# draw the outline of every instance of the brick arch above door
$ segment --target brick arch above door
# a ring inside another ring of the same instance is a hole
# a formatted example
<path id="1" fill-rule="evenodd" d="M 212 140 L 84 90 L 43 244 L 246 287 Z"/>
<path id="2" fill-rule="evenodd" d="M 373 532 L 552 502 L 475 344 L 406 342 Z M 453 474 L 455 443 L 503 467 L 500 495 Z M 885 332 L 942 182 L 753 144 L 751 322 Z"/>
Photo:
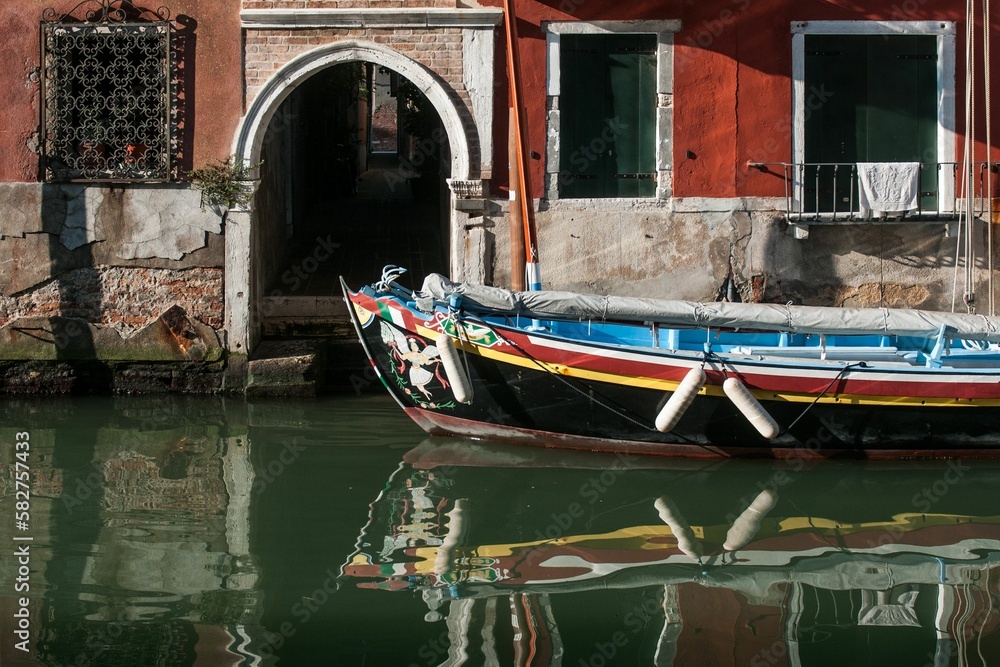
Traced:
<path id="1" fill-rule="evenodd" d="M 353 62 L 370 62 L 397 72 L 420 88 L 440 116 L 447 135 L 452 156 L 451 179 L 463 180 L 477 177 L 479 157 L 473 150 L 478 146 L 473 123 L 456 92 L 433 70 L 391 48 L 371 42 L 349 40 L 326 44 L 299 55 L 274 72 L 254 96 L 239 126 L 234 143 L 233 154 L 251 164 L 259 163 L 262 143 L 271 119 L 281 104 L 294 88 L 320 70 L 339 64 Z"/>

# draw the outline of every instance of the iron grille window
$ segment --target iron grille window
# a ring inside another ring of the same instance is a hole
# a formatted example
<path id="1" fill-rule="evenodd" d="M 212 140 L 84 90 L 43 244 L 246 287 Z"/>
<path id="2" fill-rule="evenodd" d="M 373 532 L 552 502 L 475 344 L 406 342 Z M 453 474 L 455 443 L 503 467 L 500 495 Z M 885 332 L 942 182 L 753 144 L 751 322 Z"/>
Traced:
<path id="1" fill-rule="evenodd" d="M 42 20 L 43 154 L 45 181 L 161 181 L 169 179 L 171 157 L 170 24 L 167 20 L 145 21 L 126 20 L 144 12 L 125 2 L 104 0 L 82 20 L 65 17 L 58 20 Z"/>

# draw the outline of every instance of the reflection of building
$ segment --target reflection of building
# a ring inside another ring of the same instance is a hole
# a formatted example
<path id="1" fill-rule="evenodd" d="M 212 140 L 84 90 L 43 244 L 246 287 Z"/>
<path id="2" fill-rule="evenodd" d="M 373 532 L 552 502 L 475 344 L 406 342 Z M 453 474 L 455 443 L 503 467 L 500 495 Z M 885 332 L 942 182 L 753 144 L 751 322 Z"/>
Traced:
<path id="1" fill-rule="evenodd" d="M 242 664 L 257 630 L 261 605 L 257 567 L 250 553 L 250 504 L 254 479 L 245 416 L 230 405 L 222 418 L 223 400 L 116 399 L 107 416 L 95 418 L 91 407 L 50 412 L 60 415 L 49 428 L 32 428 L 34 493 L 40 501 L 33 505 L 32 652 L 51 665 L 55 664 L 147 664 Z"/>
<path id="2" fill-rule="evenodd" d="M 913 511 L 913 491 L 934 484 L 948 468 L 889 470 L 814 469 L 799 486 L 788 486 L 765 517 L 755 517 L 743 545 L 725 549 L 741 526 L 731 501 L 734 493 L 774 480 L 764 467 L 702 473 L 681 468 L 653 471 L 607 467 L 598 512 L 586 500 L 601 478 L 592 470 L 566 471 L 574 457 L 565 457 L 549 468 L 519 451 L 462 442 L 469 450 L 448 461 L 449 449 L 424 445 L 409 456 L 377 503 L 363 537 L 374 546 L 354 553 L 343 569 L 360 587 L 419 591 L 428 607 L 426 621 L 445 624 L 453 664 L 502 664 L 505 652 L 545 651 L 569 665 L 593 651 L 628 655 L 628 664 L 854 664 L 859 654 L 878 664 L 891 653 L 900 664 L 947 664 L 958 656 L 1000 656 L 1000 616 L 994 598 L 1000 594 L 1000 515 L 982 514 L 982 501 L 996 485 L 997 470 L 984 470 L 964 488 L 952 488 L 935 512 Z M 674 510 L 668 526 L 657 520 L 653 499 L 669 487 Z M 412 501 L 414 486 L 435 499 L 435 523 L 428 525 L 425 512 Z M 566 495 L 542 495 L 529 489 L 558 485 Z M 825 513 L 798 514 L 797 507 L 818 506 L 825 496 Z M 529 526 L 514 532 L 507 512 Z M 688 524 L 682 513 L 714 520 Z M 596 620 L 581 622 L 581 606 Z"/>

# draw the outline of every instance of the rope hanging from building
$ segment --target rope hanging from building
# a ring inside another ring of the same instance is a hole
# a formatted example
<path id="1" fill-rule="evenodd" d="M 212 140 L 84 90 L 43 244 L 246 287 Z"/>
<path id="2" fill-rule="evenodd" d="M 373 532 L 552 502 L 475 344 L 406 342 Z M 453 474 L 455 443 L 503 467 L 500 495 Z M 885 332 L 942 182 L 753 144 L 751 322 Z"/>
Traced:
<path id="1" fill-rule="evenodd" d="M 965 126 L 959 183 L 958 229 L 953 284 L 952 311 L 956 308 L 959 265 L 964 260 L 963 300 L 969 313 L 976 311 L 976 249 L 974 235 L 976 184 L 975 178 L 976 158 L 975 130 L 976 126 L 976 0 L 966 0 L 965 99 Z M 982 0 L 984 93 L 986 159 L 979 195 L 983 204 L 982 210 L 986 212 L 986 252 L 988 299 L 988 313 L 995 315 L 995 283 L 994 272 L 993 187 L 990 85 L 990 0 Z"/>

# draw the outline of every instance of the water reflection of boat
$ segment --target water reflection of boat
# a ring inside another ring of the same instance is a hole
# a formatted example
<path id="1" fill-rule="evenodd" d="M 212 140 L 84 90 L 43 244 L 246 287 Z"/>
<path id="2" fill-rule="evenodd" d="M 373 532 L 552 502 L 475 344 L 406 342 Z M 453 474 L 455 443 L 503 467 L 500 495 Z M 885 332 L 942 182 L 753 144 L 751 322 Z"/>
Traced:
<path id="1" fill-rule="evenodd" d="M 1000 565 L 1000 508 L 983 504 L 1000 488 L 1000 467 L 946 463 L 906 467 L 788 462 L 718 462 L 710 464 L 522 449 L 482 443 L 431 440 L 408 453 L 372 507 L 370 519 L 342 572 L 360 587 L 419 592 L 427 606 L 426 621 L 446 623 L 452 664 L 496 664 L 505 649 L 526 657 L 533 650 L 574 665 L 596 651 L 635 652 L 636 664 L 689 664 L 697 650 L 701 664 L 809 664 L 818 657 L 831 664 L 855 664 L 853 651 L 876 657 L 888 641 L 901 664 L 946 664 L 979 653 L 1000 656 L 995 571 Z M 589 632 L 580 632 L 580 609 L 587 608 Z"/>

